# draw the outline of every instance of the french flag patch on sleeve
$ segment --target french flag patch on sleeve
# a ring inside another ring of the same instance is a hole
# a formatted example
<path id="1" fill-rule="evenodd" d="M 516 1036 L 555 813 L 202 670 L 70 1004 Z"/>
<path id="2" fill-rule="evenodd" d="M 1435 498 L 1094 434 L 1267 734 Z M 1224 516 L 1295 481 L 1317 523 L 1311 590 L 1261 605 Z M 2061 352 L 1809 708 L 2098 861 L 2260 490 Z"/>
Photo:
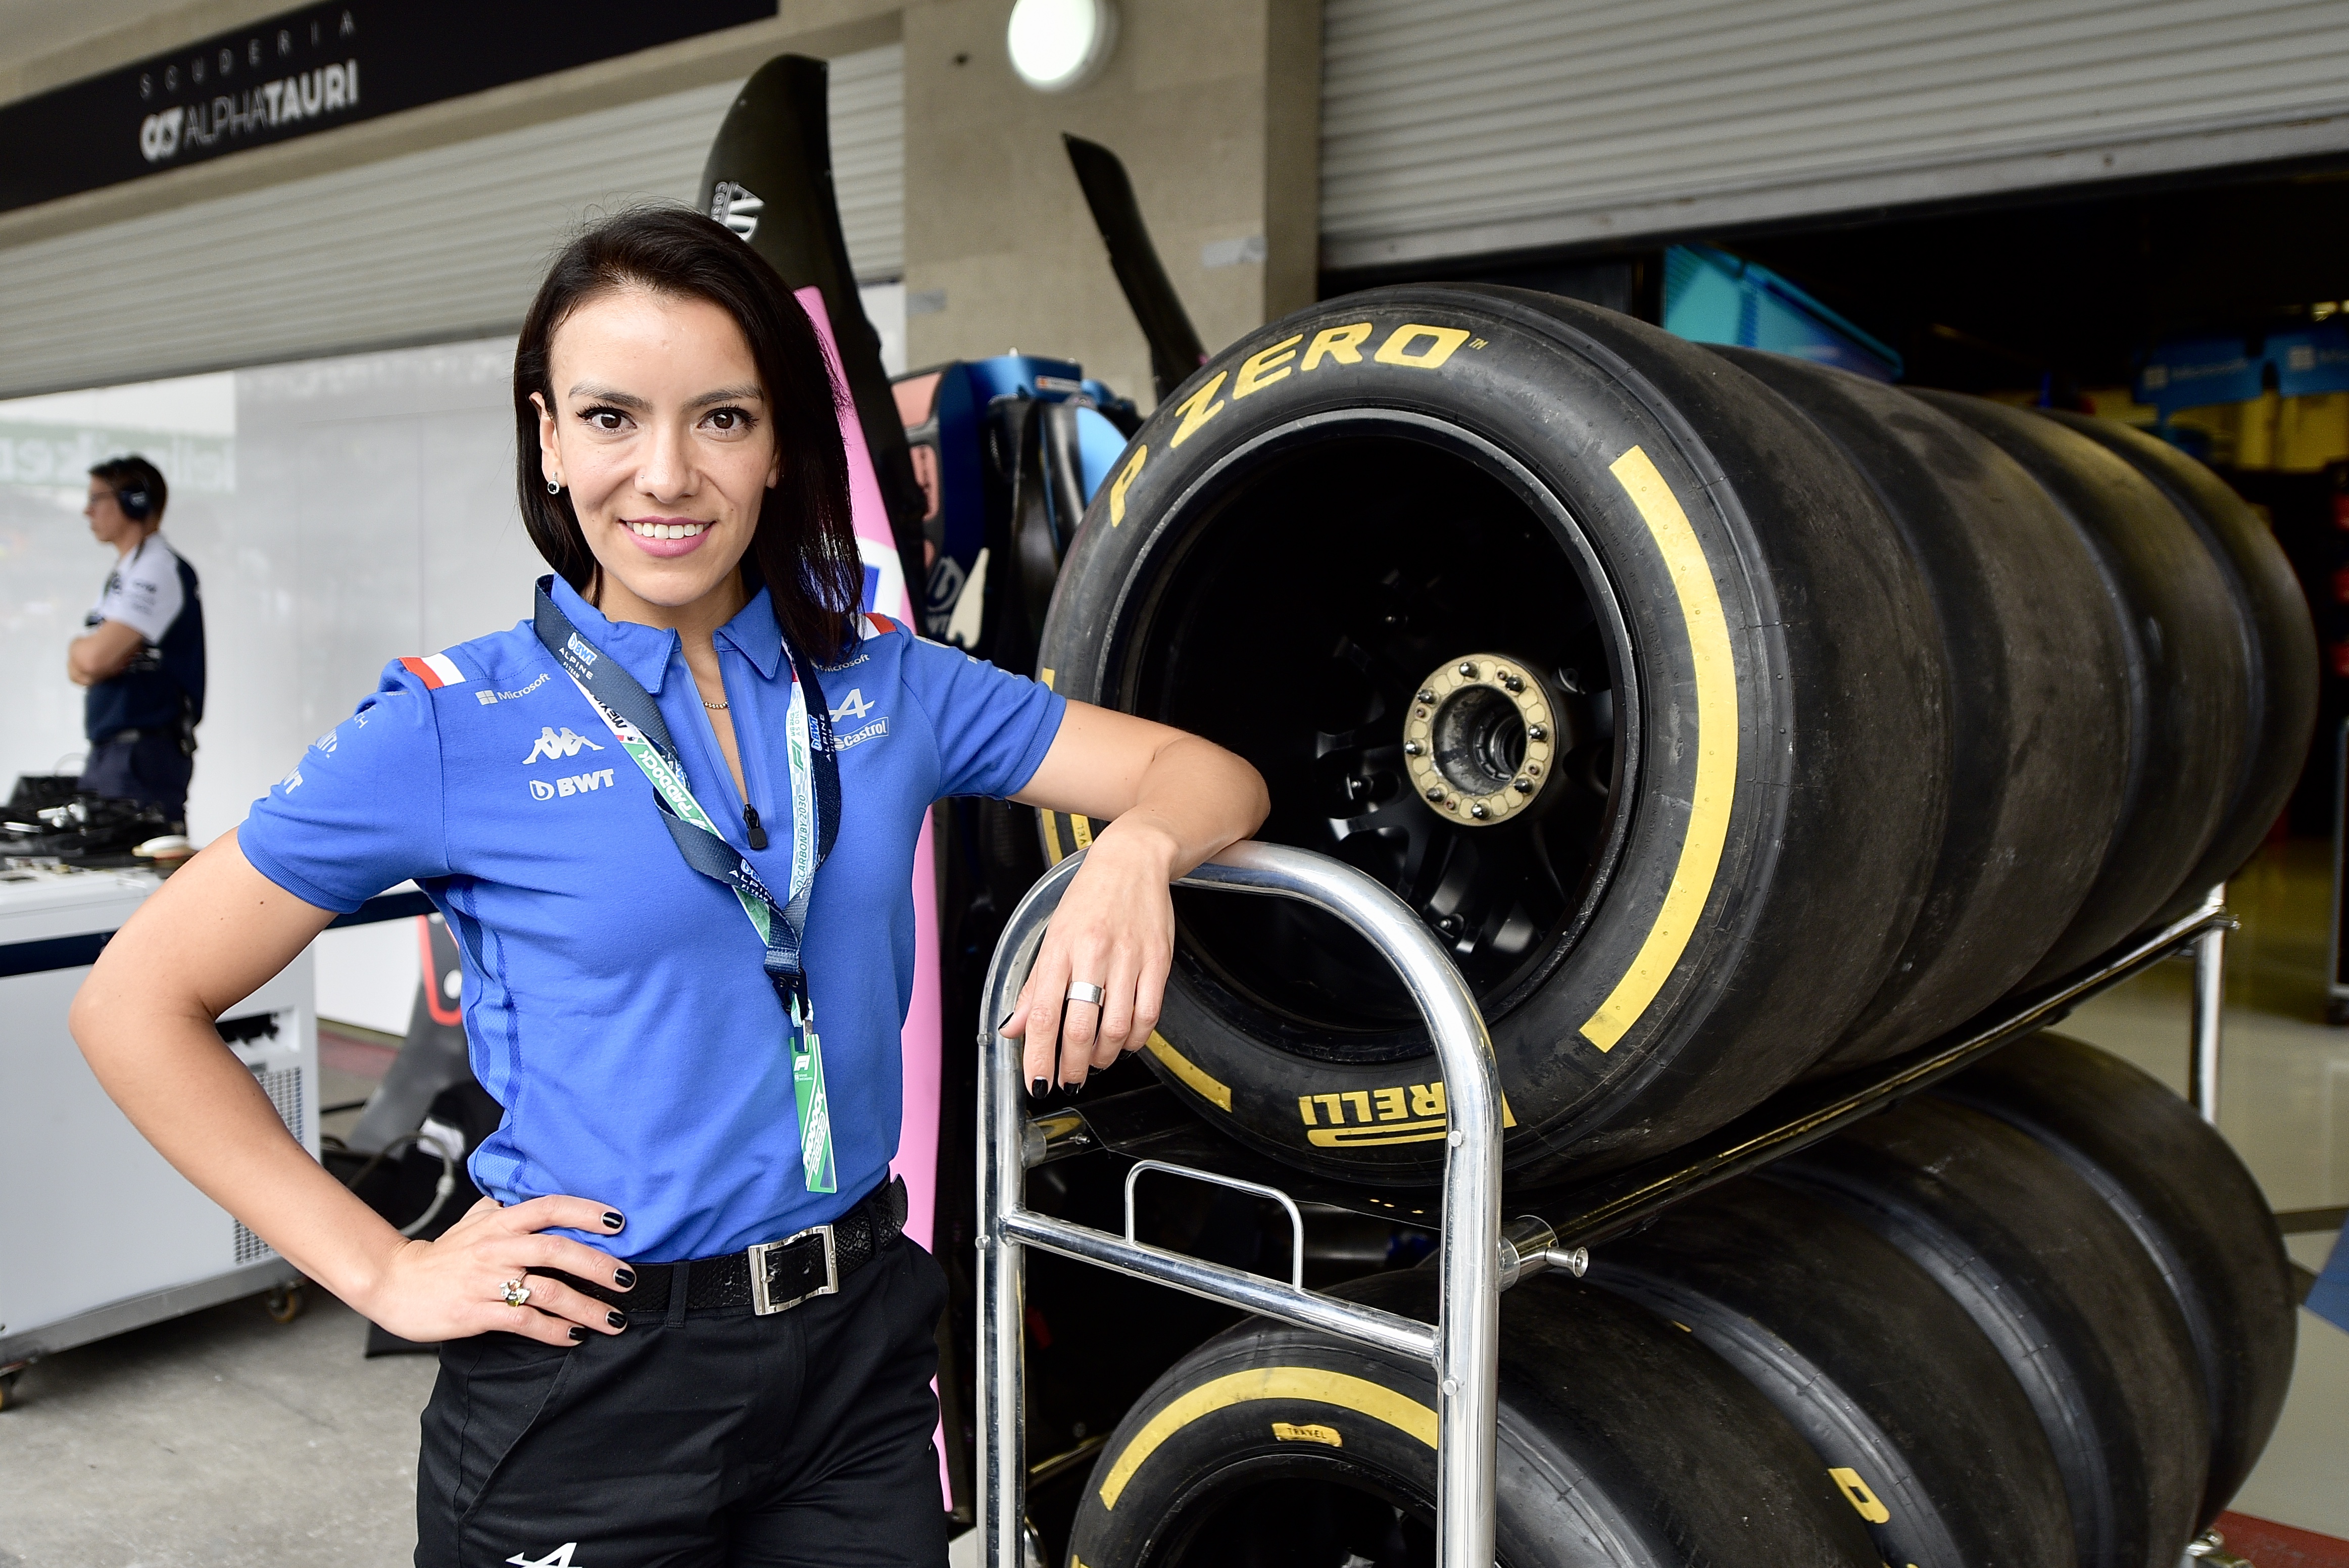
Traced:
<path id="1" fill-rule="evenodd" d="M 467 678 L 457 665 L 443 653 L 418 657 L 406 655 L 398 662 L 430 689 L 464 685 Z"/>

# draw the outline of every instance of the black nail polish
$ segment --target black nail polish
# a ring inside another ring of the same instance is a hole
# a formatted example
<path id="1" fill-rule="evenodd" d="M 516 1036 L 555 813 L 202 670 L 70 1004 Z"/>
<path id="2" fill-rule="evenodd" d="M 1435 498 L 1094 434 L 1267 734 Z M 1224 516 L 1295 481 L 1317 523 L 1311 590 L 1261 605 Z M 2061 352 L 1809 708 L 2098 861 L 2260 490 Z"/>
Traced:
<path id="1" fill-rule="evenodd" d="M 624 1265 L 615 1270 L 615 1284 L 617 1288 L 626 1290 L 633 1287 L 636 1277 L 633 1270 Z"/>
<path id="2" fill-rule="evenodd" d="M 616 1309 L 607 1311 L 606 1319 L 609 1326 L 616 1330 L 626 1327 L 626 1319 L 625 1314 Z"/>
<path id="3" fill-rule="evenodd" d="M 605 1211 L 602 1216 L 602 1222 L 608 1230 L 619 1231 L 625 1223 L 624 1217 L 616 1211 Z"/>
<path id="4" fill-rule="evenodd" d="M 568 1332 L 569 1337 L 574 1343 L 583 1343 L 587 1336 L 587 1330 L 584 1327 L 576 1325 L 569 1326 Z"/>
<path id="5" fill-rule="evenodd" d="M 1081 1079 L 1067 1086 L 1067 1092 L 1073 1097 L 1080 1094 L 1084 1085 L 1084 1080 Z"/>
<path id="6" fill-rule="evenodd" d="M 1050 1086 L 1049 1080 L 1041 1076 L 1032 1079 L 1030 1088 L 1031 1098 L 1041 1099 L 1047 1095 Z"/>
<path id="7" fill-rule="evenodd" d="M 996 1027 L 996 1033 L 1000 1034 L 1007 1028 L 1009 1023 L 1019 1016 L 1019 1010 L 1015 1008 L 1012 1012 L 1008 1013 Z"/>

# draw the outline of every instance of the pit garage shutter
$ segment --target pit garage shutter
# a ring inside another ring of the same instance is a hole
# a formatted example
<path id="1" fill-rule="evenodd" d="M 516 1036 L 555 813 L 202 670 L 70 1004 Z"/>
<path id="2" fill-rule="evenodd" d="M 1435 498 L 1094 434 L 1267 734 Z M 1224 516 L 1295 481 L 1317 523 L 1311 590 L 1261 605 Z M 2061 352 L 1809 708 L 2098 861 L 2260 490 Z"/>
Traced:
<path id="1" fill-rule="evenodd" d="M 2340 0 L 1325 0 L 1320 216 L 1324 266 L 1343 269 L 1684 232 L 1754 222 L 2349 150 L 2349 5 Z"/>
<path id="2" fill-rule="evenodd" d="M 0 251 L 0 397 L 153 379 L 188 372 L 295 360 L 375 347 L 489 336 L 516 330 L 548 259 L 582 220 L 638 200 L 689 201 L 717 129 L 740 84 L 729 81 L 254 190 Z M 898 277 L 903 255 L 903 53 L 895 45 L 833 60 L 830 97 L 836 188 L 853 264 L 861 281 Z"/>

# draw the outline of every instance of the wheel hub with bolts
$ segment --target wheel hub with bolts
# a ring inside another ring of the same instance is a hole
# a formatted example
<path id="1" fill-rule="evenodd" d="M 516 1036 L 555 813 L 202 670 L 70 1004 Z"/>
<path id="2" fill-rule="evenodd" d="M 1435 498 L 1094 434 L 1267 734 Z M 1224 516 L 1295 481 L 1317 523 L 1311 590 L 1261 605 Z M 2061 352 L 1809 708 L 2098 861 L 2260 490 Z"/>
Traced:
<path id="1" fill-rule="evenodd" d="M 1559 744 L 1557 706 L 1545 681 L 1526 663 L 1503 655 L 1476 652 L 1442 665 L 1423 682 L 1405 715 L 1402 743 L 1405 768 L 1413 789 L 1433 811 L 1467 826 L 1493 826 L 1525 816 L 1540 801 L 1554 775 Z"/>

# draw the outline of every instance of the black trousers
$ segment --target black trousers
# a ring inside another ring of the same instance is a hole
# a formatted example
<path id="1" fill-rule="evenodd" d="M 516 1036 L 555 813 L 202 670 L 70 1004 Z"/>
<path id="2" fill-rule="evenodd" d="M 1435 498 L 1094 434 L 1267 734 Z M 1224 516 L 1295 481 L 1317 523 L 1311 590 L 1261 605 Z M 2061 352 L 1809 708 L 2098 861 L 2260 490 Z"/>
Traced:
<path id="1" fill-rule="evenodd" d="M 901 1237 L 829 1295 L 762 1318 L 744 1307 L 684 1314 L 682 1299 L 632 1307 L 626 1330 L 565 1348 L 498 1333 L 444 1345 L 440 1378 L 422 1415 L 417 1568 L 482 1568 L 508 1563 L 561 1568 L 852 1568 L 945 1563 L 947 1537 L 936 1450 L 936 1328 L 947 1299 L 943 1274 L 926 1250 Z"/>
<path id="2" fill-rule="evenodd" d="M 192 762 L 175 734 L 146 730 L 134 740 L 111 739 L 90 746 L 77 788 L 102 798 L 130 800 L 156 806 L 171 822 L 184 822 L 186 796 L 191 780 Z"/>

